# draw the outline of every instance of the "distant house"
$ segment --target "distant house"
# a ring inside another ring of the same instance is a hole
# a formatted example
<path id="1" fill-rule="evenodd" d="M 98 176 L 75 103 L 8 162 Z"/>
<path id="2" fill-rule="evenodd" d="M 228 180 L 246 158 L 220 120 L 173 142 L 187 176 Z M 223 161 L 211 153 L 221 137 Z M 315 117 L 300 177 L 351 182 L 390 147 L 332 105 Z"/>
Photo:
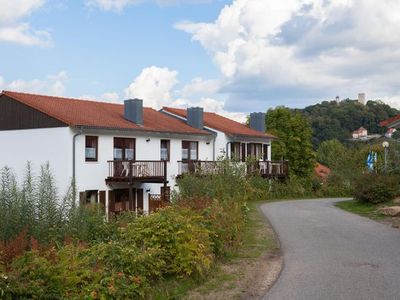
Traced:
<path id="1" fill-rule="evenodd" d="M 368 132 L 364 127 L 360 127 L 360 128 L 354 131 L 353 131 L 352 135 L 353 139 L 357 139 L 366 138 L 368 136 Z"/>
<path id="2" fill-rule="evenodd" d="M 388 138 L 392 138 L 393 134 L 397 131 L 395 128 L 389 128 L 385 134 L 385 137 Z"/>

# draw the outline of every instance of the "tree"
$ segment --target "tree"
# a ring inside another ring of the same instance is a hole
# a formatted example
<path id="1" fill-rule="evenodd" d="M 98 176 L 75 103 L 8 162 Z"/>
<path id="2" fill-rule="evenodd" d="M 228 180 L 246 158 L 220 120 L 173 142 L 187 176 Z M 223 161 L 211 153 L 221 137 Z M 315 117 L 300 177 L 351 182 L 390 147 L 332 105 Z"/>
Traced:
<path id="1" fill-rule="evenodd" d="M 315 154 L 312 147 L 312 130 L 308 122 L 300 113 L 291 111 L 285 107 L 276 107 L 278 108 L 268 110 L 266 117 L 266 126 L 268 131 L 278 137 L 278 140 L 272 143 L 272 149 L 273 159 L 279 160 L 284 159 L 289 160 L 291 172 L 300 177 L 309 177 L 313 172 L 315 164 Z"/>
<path id="2" fill-rule="evenodd" d="M 321 142 L 329 140 L 336 139 L 343 143 L 351 137 L 351 133 L 362 126 L 367 129 L 369 133 L 382 134 L 384 129 L 379 126 L 379 122 L 394 116 L 400 113 L 399 111 L 380 101 L 368 101 L 365 106 L 353 100 L 345 100 L 340 103 L 325 101 L 319 104 L 309 106 L 303 109 L 296 109 L 292 111 L 299 112 L 310 122 L 313 131 L 313 145 L 316 150 Z"/>
<path id="3" fill-rule="evenodd" d="M 317 158 L 318 162 L 327 166 L 332 169 L 336 169 L 344 157 L 346 157 L 346 149 L 338 140 L 334 139 L 333 140 L 325 141 L 320 144 L 317 151 Z"/>

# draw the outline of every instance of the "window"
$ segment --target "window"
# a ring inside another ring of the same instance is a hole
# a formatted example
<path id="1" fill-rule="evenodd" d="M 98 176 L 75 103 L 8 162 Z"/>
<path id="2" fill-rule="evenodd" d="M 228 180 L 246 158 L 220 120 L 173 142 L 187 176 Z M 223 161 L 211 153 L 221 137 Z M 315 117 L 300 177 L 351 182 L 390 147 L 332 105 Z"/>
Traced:
<path id="1" fill-rule="evenodd" d="M 239 160 L 240 158 L 240 152 L 241 146 L 240 142 L 233 142 L 235 143 L 231 143 L 231 159 L 235 160 Z"/>
<path id="2" fill-rule="evenodd" d="M 182 160 L 198 160 L 198 142 L 186 141 L 182 141 Z"/>
<path id="3" fill-rule="evenodd" d="M 129 138 L 114 138 L 114 160 L 135 160 L 135 139 Z"/>
<path id="4" fill-rule="evenodd" d="M 80 204 L 81 206 L 98 203 L 98 191 L 96 190 L 87 190 L 87 191 L 79 193 L 80 200 Z"/>
<path id="5" fill-rule="evenodd" d="M 264 161 L 268 161 L 268 151 L 269 145 L 267 144 L 263 144 L 263 159 Z"/>
<path id="6" fill-rule="evenodd" d="M 160 153 L 160 157 L 162 161 L 169 161 L 170 159 L 170 141 L 168 140 L 161 140 Z"/>
<path id="7" fill-rule="evenodd" d="M 85 160 L 88 161 L 97 161 L 98 159 L 98 136 L 85 136 Z"/>
<path id="8" fill-rule="evenodd" d="M 242 162 L 246 162 L 246 144 L 244 143 L 242 143 L 241 148 L 242 148 L 241 159 Z"/>
<path id="9" fill-rule="evenodd" d="M 249 157 L 258 158 L 256 159 L 262 158 L 262 144 L 256 143 L 250 143 L 248 144 L 247 145 L 247 156 Z"/>

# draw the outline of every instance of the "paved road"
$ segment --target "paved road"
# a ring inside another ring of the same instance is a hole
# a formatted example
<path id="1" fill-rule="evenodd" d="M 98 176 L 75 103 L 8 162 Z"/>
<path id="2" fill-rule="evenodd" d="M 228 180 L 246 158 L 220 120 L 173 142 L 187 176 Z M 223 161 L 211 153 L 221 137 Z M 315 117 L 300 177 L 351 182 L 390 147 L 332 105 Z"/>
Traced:
<path id="1" fill-rule="evenodd" d="M 334 207 L 334 202 L 340 200 L 310 200 L 278 202 L 262 205 L 262 210 L 276 230 L 280 240 L 284 255 L 284 266 L 281 276 L 264 298 L 270 300 L 312 300 L 316 299 L 321 300 L 339 299 L 364 300 L 371 299 L 382 300 L 387 299 L 400 300 L 400 231 L 362 217 L 351 214 Z"/>

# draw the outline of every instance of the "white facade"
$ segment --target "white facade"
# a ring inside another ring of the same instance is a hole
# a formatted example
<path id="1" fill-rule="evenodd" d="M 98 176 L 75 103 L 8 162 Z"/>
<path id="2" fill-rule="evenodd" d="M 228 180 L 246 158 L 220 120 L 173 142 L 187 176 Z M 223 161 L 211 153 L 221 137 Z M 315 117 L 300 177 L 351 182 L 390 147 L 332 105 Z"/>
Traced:
<path id="1" fill-rule="evenodd" d="M 140 133 L 114 132 L 109 131 L 87 130 L 76 137 L 75 153 L 76 157 L 75 166 L 75 177 L 78 192 L 89 191 L 106 191 L 106 208 L 108 204 L 108 191 L 114 188 L 107 185 L 105 180 L 109 175 L 108 161 L 113 160 L 114 137 L 131 138 L 135 139 L 136 160 L 160 160 L 161 139 L 170 140 L 170 160 L 167 164 L 167 175 L 168 185 L 173 189 L 175 185 L 175 179 L 178 172 L 178 161 L 182 160 L 182 141 L 198 141 L 198 154 L 200 160 L 212 160 L 213 154 L 213 144 L 211 136 L 179 135 L 167 134 L 163 136 L 159 134 L 155 135 L 147 132 Z M 41 165 L 49 162 L 60 195 L 64 195 L 70 186 L 73 174 L 73 136 L 80 132 L 67 127 L 54 128 L 0 131 L 0 168 L 7 166 L 11 168 L 21 183 L 24 176 L 27 162 L 31 160 L 34 174 L 39 174 Z M 85 160 L 85 135 L 98 136 L 98 160 L 93 162 Z M 135 187 L 144 190 L 144 210 L 148 212 L 148 194 L 159 194 L 162 185 L 154 183 L 138 183 Z"/>
<path id="2" fill-rule="evenodd" d="M 71 182 L 72 174 L 72 131 L 67 127 L 62 127 L 58 128 L 52 128 L 0 131 L 0 168 L 7 166 L 11 168 L 16 175 L 19 182 L 23 180 L 25 173 L 27 162 L 30 161 L 32 165 L 32 170 L 35 175 L 39 175 L 40 170 L 40 166 L 49 162 L 52 171 L 54 175 L 58 190 L 60 195 L 66 193 Z"/>

